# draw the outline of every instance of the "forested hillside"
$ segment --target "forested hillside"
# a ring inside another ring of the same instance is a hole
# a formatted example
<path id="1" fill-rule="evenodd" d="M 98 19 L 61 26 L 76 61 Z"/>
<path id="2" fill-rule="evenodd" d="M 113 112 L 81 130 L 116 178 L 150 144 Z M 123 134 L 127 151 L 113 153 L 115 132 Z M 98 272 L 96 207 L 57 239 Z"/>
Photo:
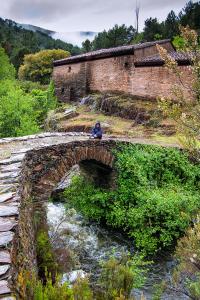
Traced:
<path id="1" fill-rule="evenodd" d="M 46 34 L 42 33 L 38 31 L 35 32 L 21 28 L 20 28 L 18 24 L 11 20 L 4 20 L 0 17 L 0 44 L 5 50 L 16 69 L 22 64 L 23 60 L 25 54 L 35 53 L 41 50 L 46 49 L 61 49 L 69 51 L 72 55 L 75 54 L 79 54 L 81 50 L 77 47 L 59 40 L 55 40 L 51 37 Z"/>

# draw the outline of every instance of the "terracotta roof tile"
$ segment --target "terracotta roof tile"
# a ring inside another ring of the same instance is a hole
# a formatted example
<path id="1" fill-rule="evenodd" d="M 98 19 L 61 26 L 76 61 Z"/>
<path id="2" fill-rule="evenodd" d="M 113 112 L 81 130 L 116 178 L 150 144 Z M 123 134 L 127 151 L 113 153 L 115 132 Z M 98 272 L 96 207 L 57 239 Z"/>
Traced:
<path id="1" fill-rule="evenodd" d="M 84 61 L 92 60 L 96 59 L 123 55 L 134 54 L 134 50 L 141 49 L 153 46 L 157 44 L 163 44 L 172 41 L 168 39 L 166 40 L 156 41 L 143 43 L 125 46 L 115 47 L 114 48 L 102 49 L 78 55 L 55 61 L 54 62 L 54 66 L 57 66 L 67 64 Z"/>
<path id="2" fill-rule="evenodd" d="M 157 54 L 155 55 L 149 56 L 135 61 L 135 65 L 136 67 L 145 66 L 164 65 L 164 60 L 159 56 L 161 55 Z M 190 63 L 190 59 L 185 53 L 181 52 L 178 52 L 174 51 L 169 53 L 171 57 L 177 61 L 179 65 L 189 65 Z"/>

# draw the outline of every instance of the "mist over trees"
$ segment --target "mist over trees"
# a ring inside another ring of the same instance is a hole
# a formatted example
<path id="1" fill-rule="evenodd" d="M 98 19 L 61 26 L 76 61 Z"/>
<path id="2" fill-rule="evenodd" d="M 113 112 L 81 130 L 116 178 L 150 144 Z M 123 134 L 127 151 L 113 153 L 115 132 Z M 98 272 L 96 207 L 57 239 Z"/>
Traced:
<path id="1" fill-rule="evenodd" d="M 9 57 L 11 62 L 15 67 L 18 70 L 23 61 L 23 59 L 26 54 L 30 54 L 38 52 L 42 50 L 49 49 L 61 49 L 69 52 L 73 55 L 81 53 L 81 49 L 78 47 L 68 43 L 66 43 L 60 40 L 56 40 L 44 33 L 38 31 L 34 32 L 33 31 L 21 28 L 17 23 L 11 20 L 4 20 L 0 17 L 0 45 L 4 48 L 6 53 Z"/>
<path id="2" fill-rule="evenodd" d="M 179 25 L 185 26 L 188 25 L 191 29 L 195 29 L 200 36 L 200 1 L 194 3 L 193 1 L 189 1 L 186 5 L 177 16 L 173 10 L 169 12 L 169 13 L 164 21 L 159 22 L 157 18 L 151 17 L 145 20 L 144 28 L 142 32 L 138 32 L 138 23 L 139 15 L 141 8 L 138 1 L 135 10 L 135 17 L 136 21 L 135 28 L 132 26 L 128 26 L 128 27 L 124 24 L 120 26 L 116 25 L 112 28 L 107 31 L 105 30 L 99 33 L 91 43 L 88 39 L 82 44 L 83 52 L 86 52 L 99 49 L 131 44 L 142 42 L 145 42 L 162 39 L 172 39 L 180 35 Z M 134 10 L 133 12 L 133 24 L 134 22 Z"/>

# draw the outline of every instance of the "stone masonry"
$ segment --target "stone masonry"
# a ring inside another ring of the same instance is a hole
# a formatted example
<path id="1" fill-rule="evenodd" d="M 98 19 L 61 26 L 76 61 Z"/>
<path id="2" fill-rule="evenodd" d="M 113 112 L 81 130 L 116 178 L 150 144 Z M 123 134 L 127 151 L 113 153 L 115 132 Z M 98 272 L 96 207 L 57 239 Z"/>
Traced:
<path id="1" fill-rule="evenodd" d="M 192 80 L 192 76 L 190 68 L 190 63 L 186 57 L 175 50 L 173 46 L 169 40 L 154 42 L 99 50 L 88 53 L 59 60 L 54 62 L 53 79 L 55 83 L 56 93 L 59 99 L 65 102 L 76 101 L 88 94 L 90 92 L 112 92 L 123 93 L 148 100 L 154 100 L 159 96 L 163 96 L 172 97 L 172 87 L 175 84 L 180 84 L 180 80 L 170 71 L 164 66 L 164 62 L 159 56 L 156 44 L 159 44 L 166 49 L 169 53 L 178 63 L 179 67 L 182 72 L 182 76 L 181 80 L 184 86 L 183 89 L 186 95 L 189 95 L 186 85 Z"/>
<path id="2" fill-rule="evenodd" d="M 87 134 L 81 133 L 43 133 L 41 134 L 17 138 L 8 138 L 0 139 L 0 299 L 9 300 L 19 299 L 17 295 L 18 286 L 16 284 L 19 272 L 24 269 L 33 270 L 37 270 L 37 265 L 35 243 L 35 236 L 33 223 L 34 215 L 34 206 L 32 205 L 34 201 L 43 203 L 47 200 L 53 190 L 59 183 L 73 165 L 77 164 L 85 160 L 95 160 L 104 164 L 112 168 L 114 158 L 111 151 L 118 141 L 125 143 L 135 143 L 152 144 L 152 141 L 136 139 L 131 140 L 124 138 L 110 138 L 105 136 L 102 141 L 90 140 Z"/>

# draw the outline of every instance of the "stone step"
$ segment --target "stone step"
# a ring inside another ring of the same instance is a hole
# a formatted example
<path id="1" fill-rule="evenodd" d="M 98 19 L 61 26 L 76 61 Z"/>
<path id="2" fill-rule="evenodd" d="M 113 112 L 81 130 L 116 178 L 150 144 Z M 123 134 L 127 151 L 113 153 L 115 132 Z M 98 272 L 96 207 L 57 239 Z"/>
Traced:
<path id="1" fill-rule="evenodd" d="M 17 163 L 14 163 L 10 165 L 4 165 L 6 166 L 2 165 L 0 168 L 0 172 L 3 173 L 11 172 L 20 171 L 21 167 L 21 162 Z"/>
<path id="2" fill-rule="evenodd" d="M 14 197 L 14 193 L 12 192 L 7 192 L 9 193 L 0 194 L 0 203 L 2 203 L 11 199 Z"/>
<path id="3" fill-rule="evenodd" d="M 3 264 L 1 263 L 11 264 L 11 257 L 9 252 L 8 251 L 0 250 L 0 263 Z"/>
<path id="4" fill-rule="evenodd" d="M 11 230 L 15 227 L 17 223 L 16 222 L 13 218 L 10 218 L 0 217 L 0 232 L 6 232 Z"/>
<path id="5" fill-rule="evenodd" d="M 0 178 L 0 184 L 2 185 L 6 184 L 4 185 L 10 184 L 14 184 L 18 183 L 18 177 L 14 177 L 16 178 L 10 178 L 4 179 Z"/>
<path id="6" fill-rule="evenodd" d="M 4 216 L 6 217 L 18 215 L 19 211 L 18 212 L 18 207 L 11 205 L 0 204 L 0 217 L 4 217 Z"/>
<path id="7" fill-rule="evenodd" d="M 0 280 L 0 295 L 5 295 L 11 293 L 11 291 L 9 287 L 8 281 L 4 280 Z"/>
<path id="8" fill-rule="evenodd" d="M 25 155 L 26 154 L 21 154 L 12 156 L 8 159 L 2 160 L 0 161 L 0 165 L 9 165 L 15 163 L 21 162 L 23 159 Z"/>
<path id="9" fill-rule="evenodd" d="M 0 235 L 0 247 L 7 247 L 11 241 L 12 241 L 14 237 L 14 233 L 10 231 L 6 231 L 8 232 L 1 232 Z"/>
<path id="10" fill-rule="evenodd" d="M 1 184 L 0 182 L 0 194 L 2 194 L 10 192 L 16 192 L 17 188 L 17 185 L 15 184 Z"/>
<path id="11" fill-rule="evenodd" d="M 18 177 L 19 173 L 20 172 L 15 172 L 17 171 L 13 172 L 6 172 L 8 173 L 4 172 L 2 173 L 1 171 L 0 175 L 0 179 L 5 179 L 14 178 Z"/>
<path id="12" fill-rule="evenodd" d="M 10 265 L 8 264 L 4 265 L 0 265 L 0 275 L 1 279 L 3 275 L 4 277 L 10 268 Z"/>

